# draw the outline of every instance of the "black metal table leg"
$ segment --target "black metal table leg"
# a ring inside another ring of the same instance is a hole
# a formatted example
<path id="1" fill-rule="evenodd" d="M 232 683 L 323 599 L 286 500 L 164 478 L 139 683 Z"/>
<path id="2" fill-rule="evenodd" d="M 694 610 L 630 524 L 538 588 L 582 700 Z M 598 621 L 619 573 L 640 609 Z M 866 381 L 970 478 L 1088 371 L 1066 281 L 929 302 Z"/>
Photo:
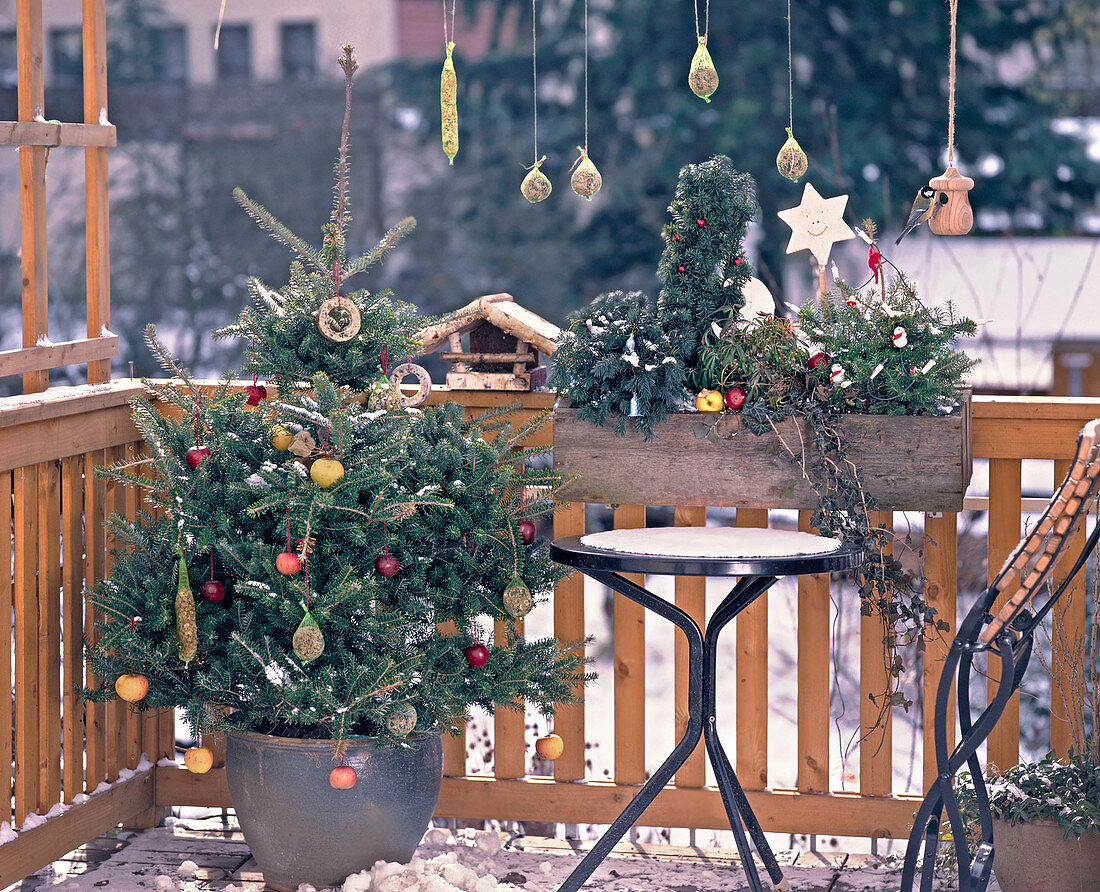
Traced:
<path id="1" fill-rule="evenodd" d="M 575 892 L 581 887 L 687 759 L 695 747 L 702 733 L 703 721 L 703 690 L 704 646 L 702 634 L 698 626 L 686 612 L 616 573 L 588 570 L 587 575 L 671 621 L 684 632 L 689 645 L 688 670 L 688 724 L 683 735 L 671 753 L 645 783 L 619 816 L 560 887 L 558 892 Z"/>
<path id="2" fill-rule="evenodd" d="M 689 644 L 688 691 L 688 726 L 676 746 L 560 888 L 559 892 L 576 892 L 687 759 L 703 735 L 710 762 L 714 767 L 723 801 L 749 881 L 755 892 L 763 892 L 749 842 L 751 837 L 776 887 L 786 889 L 787 883 L 721 745 L 715 725 L 715 677 L 718 633 L 731 619 L 774 584 L 779 577 L 854 569 L 862 563 L 862 550 L 838 543 L 834 549 L 781 555 L 732 557 L 698 557 L 622 552 L 586 544 L 579 535 L 557 539 L 550 545 L 553 560 L 574 567 L 682 629 Z M 618 574 L 622 572 L 678 576 L 713 576 L 740 577 L 740 581 L 721 603 L 712 620 L 705 640 L 698 625 L 686 612 Z"/>
<path id="3" fill-rule="evenodd" d="M 704 644 L 707 662 L 704 678 L 704 704 L 705 712 L 704 737 L 730 824 L 735 836 L 750 886 L 757 892 L 764 891 L 744 833 L 747 829 L 773 884 L 777 889 L 786 890 L 788 884 L 731 765 L 719 738 L 716 725 L 716 690 L 718 639 L 725 626 L 777 581 L 777 577 L 750 577 L 742 579 L 716 609 L 708 625 Z"/>

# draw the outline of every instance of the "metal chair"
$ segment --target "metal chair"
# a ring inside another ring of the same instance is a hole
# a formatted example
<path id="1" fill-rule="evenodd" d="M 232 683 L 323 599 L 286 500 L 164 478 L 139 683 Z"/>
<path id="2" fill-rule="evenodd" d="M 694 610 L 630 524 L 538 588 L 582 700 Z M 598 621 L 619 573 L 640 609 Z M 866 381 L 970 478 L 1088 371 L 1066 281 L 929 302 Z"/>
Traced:
<path id="1" fill-rule="evenodd" d="M 1096 494 L 1100 472 L 1100 418 L 1086 424 L 1078 436 L 1076 453 L 1071 469 L 1045 509 L 1037 524 L 1026 534 L 962 622 L 946 657 L 934 706 L 934 736 L 938 772 L 917 813 L 908 842 L 902 876 L 902 892 L 911 892 L 923 842 L 920 891 L 931 892 L 942 815 L 946 809 L 957 857 L 959 892 L 985 892 L 992 872 L 994 853 L 991 810 L 977 750 L 989 735 L 1013 694 L 1018 690 L 1031 655 L 1034 632 L 1075 577 L 1100 538 L 1100 522 L 1095 527 L 1066 578 L 1036 610 L 1036 604 L 1076 527 L 1087 512 L 1088 501 Z M 999 658 L 1000 674 L 996 691 L 976 718 L 972 715 L 969 688 L 975 655 L 985 652 Z M 954 787 L 955 774 L 966 764 L 973 780 L 980 825 L 980 839 L 972 853 Z M 955 682 L 960 741 L 950 753 L 947 735 L 947 718 L 952 683 Z M 990 613 L 997 599 L 1008 593 L 1012 593 L 995 616 Z"/>

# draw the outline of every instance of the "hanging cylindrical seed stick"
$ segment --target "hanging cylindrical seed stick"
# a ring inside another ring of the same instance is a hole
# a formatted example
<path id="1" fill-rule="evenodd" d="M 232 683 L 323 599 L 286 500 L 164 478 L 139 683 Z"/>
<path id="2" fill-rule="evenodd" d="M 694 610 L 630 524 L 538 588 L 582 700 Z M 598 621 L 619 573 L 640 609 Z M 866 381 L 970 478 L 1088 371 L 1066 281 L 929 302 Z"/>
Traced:
<path id="1" fill-rule="evenodd" d="M 446 57 L 441 74 L 441 84 L 440 88 L 442 144 L 443 150 L 452 166 L 459 147 L 457 103 L 457 78 L 451 53 L 456 45 L 452 42 L 447 42 Z"/>
<path id="2" fill-rule="evenodd" d="M 457 77 L 452 56 L 455 47 L 454 36 L 455 11 L 457 0 L 452 0 L 449 24 L 448 19 L 447 0 L 443 0 L 444 28 L 444 41 L 446 56 L 441 73 L 440 86 L 442 148 L 452 166 L 459 147 L 457 102 Z"/>

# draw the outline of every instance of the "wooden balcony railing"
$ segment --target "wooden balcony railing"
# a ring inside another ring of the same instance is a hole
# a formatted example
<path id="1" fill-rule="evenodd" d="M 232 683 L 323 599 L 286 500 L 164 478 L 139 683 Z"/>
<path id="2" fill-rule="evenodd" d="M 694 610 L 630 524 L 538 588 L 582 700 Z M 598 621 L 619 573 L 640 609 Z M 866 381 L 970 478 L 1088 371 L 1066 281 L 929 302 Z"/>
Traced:
<path id="1" fill-rule="evenodd" d="M 0 402 L 0 538 L 10 534 L 13 573 L 0 573 L 0 610 L 14 615 L 11 646 L 0 650 L 0 672 L 13 678 L 12 710 L 0 710 L 0 766 L 12 765 L 10 803 L 0 807 L 0 819 L 19 827 L 30 813 L 46 814 L 61 802 L 72 807 L 0 847 L 0 885 L 7 885 L 120 821 L 139 826 L 158 820 L 161 808 L 172 805 L 230 806 L 223 770 L 200 776 L 169 766 L 129 775 L 144 751 L 152 761 L 174 754 L 174 717 L 166 712 L 140 714 L 118 704 L 87 704 L 76 693 L 85 678 L 82 647 L 93 620 L 82 593 L 109 569 L 111 543 L 105 539 L 103 519 L 111 510 L 132 514 L 139 509 L 137 494 L 93 478 L 93 468 L 136 453 L 142 447 L 126 406 L 141 385 L 118 382 L 28 395 Z M 858 755 L 858 781 L 842 793 L 833 788 L 830 755 L 831 616 L 829 578 L 800 579 L 797 606 L 797 766 L 769 764 L 768 625 L 792 623 L 762 600 L 737 620 L 735 767 L 766 830 L 851 836 L 903 837 L 916 807 L 914 794 L 895 791 L 891 720 Z M 610 822 L 644 779 L 648 755 L 644 730 L 646 629 L 639 608 L 620 599 L 614 603 L 612 671 L 598 683 L 613 687 L 614 711 L 613 772 L 609 780 L 586 780 L 584 703 L 560 707 L 555 726 L 567 745 L 551 777 L 528 777 L 523 713 L 501 710 L 494 720 L 492 774 L 467 774 L 467 741 L 448 740 L 439 816 L 595 823 Z M 973 456 L 989 461 L 987 565 L 995 570 L 1020 537 L 1022 460 L 1051 459 L 1050 486 L 1063 475 L 1079 427 L 1100 413 L 1100 400 L 975 397 L 973 407 Z M 703 754 L 698 751 L 644 815 L 647 825 L 719 829 L 726 821 L 718 793 L 706 785 Z M 957 515 L 928 513 L 924 518 L 924 564 L 929 599 L 952 624 L 956 615 Z M 866 695 L 884 690 L 883 630 L 877 619 L 863 617 L 859 628 L 860 723 L 869 728 L 879 714 Z M 582 577 L 570 577 L 557 588 L 552 603 L 554 633 L 562 639 L 581 639 L 591 624 L 585 614 Z M 433 399 L 454 398 L 472 410 L 522 400 L 524 414 L 550 407 L 550 394 L 437 391 Z M 1019 723 L 1015 710 L 1002 720 L 988 744 L 988 758 L 1002 767 L 1018 759 Z M 705 580 L 682 577 L 675 582 L 675 601 L 701 620 L 705 613 Z M 667 719 L 677 737 L 685 719 L 686 655 L 677 639 L 674 656 L 677 709 Z M 560 508 L 554 519 L 554 535 L 580 534 L 586 525 L 583 503 Z M 1084 625 L 1083 581 L 1053 619 L 1069 629 Z M 936 686 L 942 642 L 931 642 L 922 670 L 926 701 Z M 615 526 L 641 526 L 646 520 L 646 506 L 617 506 Z M 690 527 L 706 523 L 706 508 L 678 507 L 674 523 Z M 1059 751 L 1068 747 L 1068 726 L 1056 717 L 1051 720 L 1050 742 Z M 769 511 L 741 509 L 736 522 L 744 527 L 767 525 Z M 770 780 L 779 774 L 796 778 L 793 789 L 778 789 Z M 1067 670 L 1056 651 L 1050 665 L 1055 676 Z M 923 761 L 924 784 L 934 771 L 930 756 Z M 82 801 L 105 780 L 113 786 Z M 540 442 L 551 442 L 549 426 L 539 433 Z M 930 711 L 921 718 L 929 741 Z"/>

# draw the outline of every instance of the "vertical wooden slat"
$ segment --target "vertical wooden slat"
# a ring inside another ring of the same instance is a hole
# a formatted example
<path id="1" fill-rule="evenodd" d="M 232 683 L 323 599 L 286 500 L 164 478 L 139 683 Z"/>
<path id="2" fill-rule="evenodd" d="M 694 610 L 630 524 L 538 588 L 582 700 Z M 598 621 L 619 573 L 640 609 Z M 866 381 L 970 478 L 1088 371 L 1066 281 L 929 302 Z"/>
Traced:
<path id="1" fill-rule="evenodd" d="M 616 592 L 613 609 L 614 721 L 614 777 L 617 783 L 641 784 L 645 779 L 645 608 Z M 645 506 L 618 506 L 614 513 L 614 525 L 616 529 L 644 528 L 645 524 Z M 623 574 L 627 578 L 644 586 L 644 577 L 640 574 Z"/>
<path id="2" fill-rule="evenodd" d="M 38 465 L 39 542 L 38 547 L 38 675 L 39 679 L 38 748 L 38 811 L 44 814 L 61 799 L 61 746 L 62 742 L 61 691 L 61 608 L 60 537 L 61 533 L 60 472 L 57 462 L 49 462 Z"/>
<path id="3" fill-rule="evenodd" d="M 105 463 L 105 451 L 97 450 L 84 455 L 84 516 L 85 550 L 84 573 L 85 585 L 89 590 L 104 577 L 105 563 L 105 537 L 106 487 L 104 481 L 95 477 L 95 468 Z M 106 733 L 106 704 L 85 701 L 86 764 L 86 789 L 92 790 L 107 778 Z M 96 611 L 90 598 L 85 603 L 85 638 L 92 645 L 98 636 L 95 628 Z M 98 689 L 102 684 L 89 667 L 85 677 L 88 689 Z M 109 685 L 114 680 L 106 680 Z"/>
<path id="4" fill-rule="evenodd" d="M 38 615 L 36 570 L 38 529 L 37 492 L 37 465 L 16 469 L 14 474 L 15 570 L 13 599 L 14 604 L 15 654 L 15 778 L 14 784 L 15 820 L 18 824 L 37 807 L 38 737 Z"/>
<path id="5" fill-rule="evenodd" d="M 450 777 L 461 777 L 466 775 L 466 722 L 458 724 L 459 733 L 455 734 L 445 734 L 442 741 L 443 757 L 443 775 Z M 459 635 L 459 630 L 454 622 L 450 621 L 437 624 L 442 635 Z"/>
<path id="6" fill-rule="evenodd" d="M 1017 459 L 989 459 L 989 490 L 988 575 L 990 583 L 1013 548 L 1019 542 L 1021 534 L 1021 461 Z M 1017 693 L 1009 702 L 987 740 L 987 762 L 1005 771 L 1019 761 L 1019 701 Z M 988 688 L 990 695 L 995 691 L 1000 674 L 998 658 L 990 657 L 988 665 Z M 992 612 L 996 614 L 1009 595 L 1005 593 L 995 602 Z"/>
<path id="7" fill-rule="evenodd" d="M 1074 743 L 1072 728 L 1084 729 L 1083 700 L 1072 688 L 1073 662 L 1071 655 L 1080 642 L 1080 637 L 1086 628 L 1086 595 L 1085 590 L 1086 574 L 1083 570 L 1072 580 L 1053 611 L 1050 671 L 1052 676 L 1050 748 L 1063 757 Z M 1084 545 L 1086 537 L 1086 525 L 1083 521 L 1064 546 L 1066 556 L 1054 572 L 1054 586 L 1061 584 Z M 1071 460 L 1055 460 L 1054 465 L 1054 486 L 1058 486 L 1070 470 Z M 1078 741 L 1076 749 L 1080 752 L 1083 741 Z"/>
<path id="8" fill-rule="evenodd" d="M 84 633 L 83 616 L 84 538 L 82 528 L 83 488 L 83 462 L 81 457 L 69 457 L 62 460 L 61 472 L 62 520 L 62 572 L 63 576 L 62 619 L 63 670 L 62 681 L 63 725 L 63 799 L 68 803 L 84 789 L 84 705 L 78 689 L 83 685 L 83 645 Z"/>
<path id="9" fill-rule="evenodd" d="M 943 661 L 954 637 L 956 627 L 957 561 L 957 512 L 925 514 L 924 563 L 924 575 L 926 579 L 925 600 L 937 611 L 937 618 L 947 623 L 949 628 L 944 631 L 927 628 L 923 658 L 923 772 L 924 788 L 928 789 L 937 776 L 933 731 L 934 709 L 938 687 L 943 669 Z M 955 693 L 952 685 L 947 714 L 947 740 L 953 743 L 955 732 Z"/>
<path id="10" fill-rule="evenodd" d="M 46 148 L 41 146 L 20 146 L 18 150 L 20 183 L 20 203 L 23 347 L 33 347 L 48 331 L 46 224 Z M 31 121 L 44 106 L 43 36 L 42 0 L 16 0 L 16 17 L 19 121 Z M 23 374 L 23 388 L 26 393 L 42 391 L 49 387 L 48 371 L 36 371 Z"/>
<path id="11" fill-rule="evenodd" d="M 134 769 L 138 764 L 143 751 L 142 728 L 142 713 L 135 707 L 120 703 L 119 708 L 124 716 L 123 743 L 123 755 L 126 768 Z M 139 503 L 139 490 L 133 486 L 119 486 L 119 493 L 123 514 L 132 521 L 136 520 Z M 137 460 L 137 444 L 131 443 L 122 447 L 122 456 L 128 464 Z"/>
<path id="12" fill-rule="evenodd" d="M 502 703 L 494 712 L 494 775 L 499 778 L 520 778 L 526 775 L 525 724 L 524 701 L 518 700 L 514 709 Z M 495 640 L 504 640 L 507 633 L 507 623 L 497 619 L 494 625 Z M 523 635 L 524 621 L 518 620 L 515 624 L 518 634 Z"/>
<path id="13" fill-rule="evenodd" d="M 688 648 L 686 636 L 676 628 L 674 645 L 675 663 L 674 687 L 675 691 L 675 734 L 678 741 L 685 732 L 688 721 Z M 691 616 L 701 629 L 705 627 L 706 611 L 706 577 L 691 576 L 675 578 L 675 604 Z M 700 743 L 674 777 L 677 786 L 700 787 L 706 785 L 706 755 L 704 746 Z M 693 527 L 706 527 L 706 507 L 678 507 L 674 508 L 674 522 L 676 526 Z"/>
<path id="14" fill-rule="evenodd" d="M 888 670 L 891 650 L 890 628 L 880 615 L 875 614 L 870 616 L 861 615 L 860 632 L 860 707 L 861 729 L 860 756 L 860 792 L 865 795 L 889 795 L 892 791 L 892 707 L 884 703 L 884 698 L 891 687 L 893 679 Z M 893 521 L 892 512 L 870 512 L 869 517 L 872 524 L 883 529 L 892 529 Z"/>
<path id="15" fill-rule="evenodd" d="M 6 690 L 4 705 L 0 710 L 0 782 L 5 790 L 10 790 L 13 778 L 11 771 L 13 752 L 12 742 L 13 720 L 12 695 L 13 691 L 12 674 L 12 628 L 9 623 L 4 639 L 0 640 L 0 690 Z M 15 544 L 12 525 L 12 471 L 0 472 L 0 550 L 5 554 L 11 554 Z M 4 569 L 0 571 L 0 616 L 11 616 L 13 607 L 12 574 L 9 565 L 3 565 Z M 11 797 L 3 794 L 0 798 L 0 821 L 11 821 Z"/>
<path id="16" fill-rule="evenodd" d="M 121 770 L 127 766 L 127 739 L 126 730 L 129 705 L 116 697 L 106 704 L 105 724 L 108 780 L 113 781 L 117 779 Z M 109 515 L 124 515 L 126 508 L 126 488 L 118 483 L 108 480 L 106 487 L 106 509 Z M 114 563 L 113 551 L 118 545 L 117 539 L 108 530 L 106 538 L 105 576 L 110 574 Z M 125 452 L 123 445 L 117 445 L 106 450 L 105 459 L 108 466 L 114 465 L 124 460 Z"/>
<path id="17" fill-rule="evenodd" d="M 765 593 L 736 617 L 736 705 L 737 729 L 735 771 L 743 787 L 747 789 L 764 789 L 768 784 L 768 601 Z M 764 509 L 737 508 L 736 525 L 742 528 L 766 528 L 768 524 L 768 511 Z"/>
<path id="18" fill-rule="evenodd" d="M 797 707 L 797 789 L 801 792 L 825 793 L 829 791 L 829 757 L 830 671 L 829 658 L 830 636 L 830 574 L 798 576 L 797 657 L 798 692 Z M 799 511 L 799 531 L 816 532 L 811 523 L 812 511 Z"/>
<path id="19" fill-rule="evenodd" d="M 584 688 L 579 684 L 573 689 L 578 699 L 576 703 L 555 704 L 555 732 L 563 738 L 564 752 L 554 763 L 554 776 L 556 780 L 571 781 L 585 779 L 585 743 Z M 584 575 L 576 571 L 557 584 L 554 595 L 554 635 L 561 642 L 570 643 L 583 641 L 585 634 Z M 559 506 L 554 512 L 554 538 L 584 534 L 585 530 L 585 504 L 580 501 Z"/>
<path id="20" fill-rule="evenodd" d="M 110 328 L 109 210 L 108 201 L 108 148 L 87 147 L 85 151 L 86 276 L 86 301 L 87 333 L 89 337 L 98 336 L 103 328 Z M 97 123 L 107 110 L 106 25 L 105 0 L 82 0 L 84 119 L 86 123 Z M 109 382 L 111 373 L 109 359 L 88 363 L 88 383 Z"/>

